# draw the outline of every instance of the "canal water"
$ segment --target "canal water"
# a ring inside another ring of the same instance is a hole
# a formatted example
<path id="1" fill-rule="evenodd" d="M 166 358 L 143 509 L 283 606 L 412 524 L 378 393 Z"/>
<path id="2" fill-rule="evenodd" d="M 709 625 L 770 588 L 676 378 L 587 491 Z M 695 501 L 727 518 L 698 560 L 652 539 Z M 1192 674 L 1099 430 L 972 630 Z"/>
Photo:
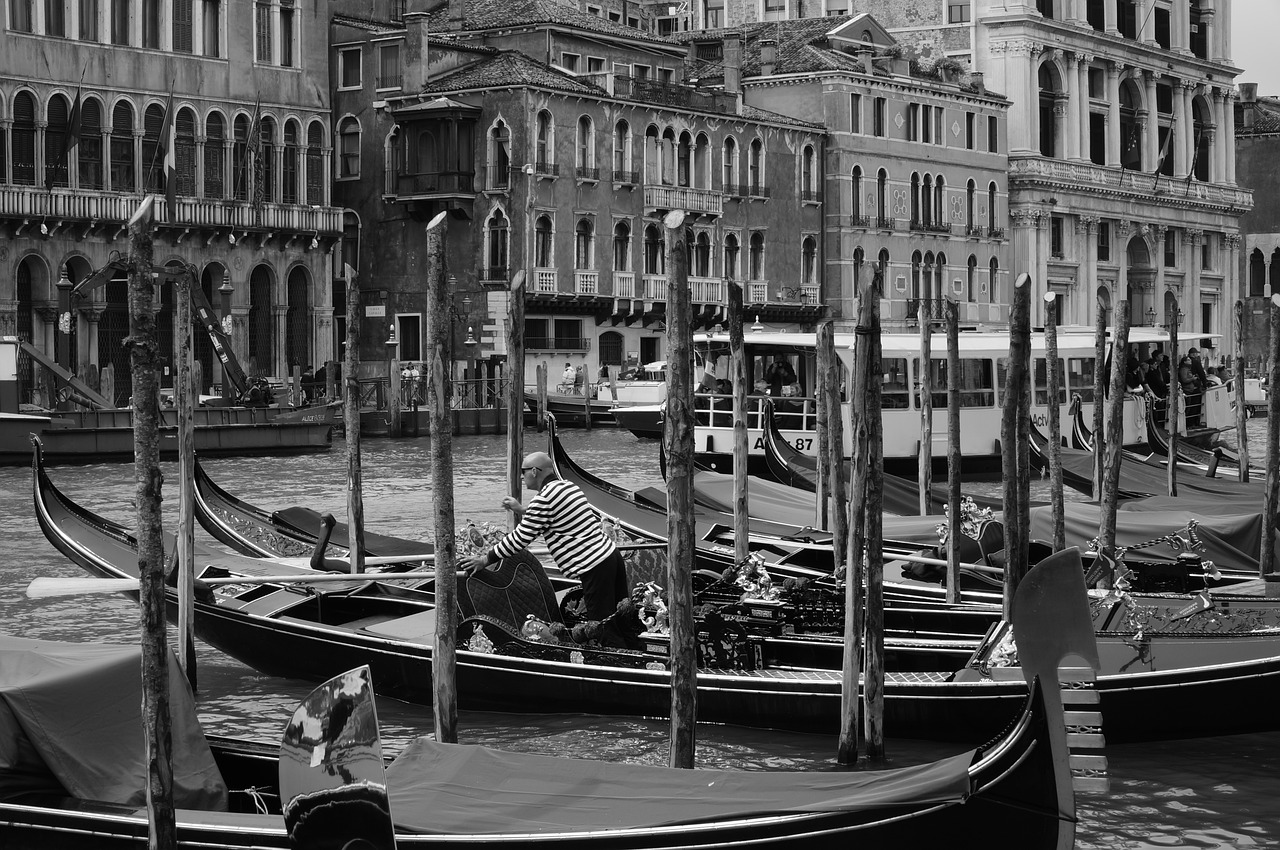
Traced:
<path id="1" fill-rule="evenodd" d="M 1079 796 L 1078 848 L 1280 848 L 1280 731 L 1271 733 L 1108 747 L 1111 794 Z M 7 557 L 0 559 L 0 621 L 9 634 L 50 639 L 129 642 L 138 640 L 138 610 L 132 600 L 112 595 L 27 600 L 23 591 L 32 577 L 84 575 L 48 544 L 33 518 L 28 468 L 0 468 L 0 528 Z M 667 757 L 666 722 L 581 715 L 525 715 L 465 712 L 460 715 L 460 741 L 516 750 L 634 763 L 665 764 Z M 217 733 L 276 740 L 295 705 L 314 685 L 305 682 L 264 676 L 200 643 L 198 703 L 207 730 Z M 418 539 L 431 539 L 432 507 L 427 440 L 365 440 L 362 464 L 366 523 L 371 530 Z M 345 452 L 340 441 L 329 454 L 295 457 L 210 459 L 205 463 L 215 479 L 251 502 L 274 509 L 300 503 L 344 515 Z M 700 725 L 696 758 L 701 766 L 783 770 L 832 770 L 836 743 L 833 737 Z M 505 438 L 492 436 L 454 437 L 456 520 L 500 521 Z M 639 441 L 623 430 L 565 431 L 566 446 L 584 466 L 626 487 L 660 485 L 656 441 Z M 54 467 L 52 477 L 67 494 L 98 512 L 132 526 L 133 477 L 131 464 Z M 432 732 L 430 709 L 382 699 L 378 707 L 388 747 L 393 753 L 417 735 Z M 906 764 L 941 757 L 955 750 L 921 741 L 889 740 L 891 763 Z M 1265 419 L 1249 423 L 1254 447 L 1263 445 Z M 526 431 L 526 452 L 539 448 L 544 436 Z M 999 484 L 966 485 L 966 492 L 992 492 Z M 167 482 L 176 482 L 176 464 L 163 465 Z M 166 524 L 177 520 L 174 501 L 165 507 Z M 1034 498 L 1044 498 L 1045 482 L 1036 481 Z M 166 496 L 176 502 L 176 485 L 166 485 Z"/>

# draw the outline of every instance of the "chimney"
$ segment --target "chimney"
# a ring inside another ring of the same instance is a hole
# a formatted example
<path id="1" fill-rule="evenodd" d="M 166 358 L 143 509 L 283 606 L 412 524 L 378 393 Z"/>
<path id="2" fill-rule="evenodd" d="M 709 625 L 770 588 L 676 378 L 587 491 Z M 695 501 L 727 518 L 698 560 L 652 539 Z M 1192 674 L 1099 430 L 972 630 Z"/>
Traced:
<path id="1" fill-rule="evenodd" d="M 1239 85 L 1240 93 L 1241 123 L 1241 128 L 1245 130 L 1253 130 L 1256 121 L 1257 83 L 1242 83 Z"/>
<path id="2" fill-rule="evenodd" d="M 862 72 L 866 74 L 874 74 L 874 68 L 873 63 L 874 51 L 869 47 L 858 47 L 854 53 L 856 58 L 862 66 Z"/>
<path id="3" fill-rule="evenodd" d="M 447 0 L 448 18 L 448 29 L 451 31 L 458 31 L 463 29 L 466 17 L 465 10 L 466 0 Z"/>
<path id="4" fill-rule="evenodd" d="M 738 96 L 741 90 L 741 72 L 743 45 L 743 37 L 741 31 L 727 31 L 724 36 L 722 60 L 724 81 L 723 86 L 724 94 Z"/>
<path id="5" fill-rule="evenodd" d="M 970 71 L 969 76 L 970 82 L 978 94 L 985 95 L 986 93 L 984 72 L 974 71 Z"/>
<path id="6" fill-rule="evenodd" d="M 406 32 L 405 39 L 405 48 L 402 60 L 403 66 L 403 84 L 405 92 L 419 92 L 425 87 L 428 77 L 428 57 L 429 41 L 428 14 L 424 11 L 407 11 L 403 18 Z"/>
<path id="7" fill-rule="evenodd" d="M 760 73 L 764 76 L 769 76 L 773 74 L 776 62 L 776 41 L 772 39 L 761 39 L 759 43 L 760 51 Z"/>

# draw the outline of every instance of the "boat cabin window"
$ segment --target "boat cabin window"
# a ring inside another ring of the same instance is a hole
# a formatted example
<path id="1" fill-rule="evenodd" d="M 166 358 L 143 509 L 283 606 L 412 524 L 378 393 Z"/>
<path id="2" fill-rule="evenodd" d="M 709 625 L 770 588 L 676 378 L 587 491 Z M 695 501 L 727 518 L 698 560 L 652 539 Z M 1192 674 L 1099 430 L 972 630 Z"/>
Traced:
<path id="1" fill-rule="evenodd" d="M 1035 358 L 1033 362 L 1034 376 L 1034 399 L 1033 404 L 1039 406 L 1047 406 L 1049 402 L 1049 385 L 1048 362 L 1047 358 Z M 1064 361 L 1060 357 L 1058 362 L 1059 376 L 1059 404 L 1065 404 L 1067 399 L 1066 375 Z"/>
<path id="2" fill-rule="evenodd" d="M 1080 394 L 1082 402 L 1089 403 L 1093 402 L 1093 371 L 1094 357 L 1085 358 L 1067 358 L 1064 365 L 1060 359 L 1060 368 L 1065 368 L 1059 400 L 1060 405 L 1067 403 L 1073 394 Z M 1045 407 L 1048 403 L 1048 390 L 1047 359 L 1043 357 L 1033 358 L 1034 405 Z M 1007 370 L 1007 358 L 1000 358 L 997 362 L 997 378 L 1002 404 Z"/>
<path id="3" fill-rule="evenodd" d="M 960 371 L 956 379 L 960 395 L 960 406 L 964 408 L 991 407 L 995 400 L 992 364 L 989 359 L 963 358 L 960 362 Z M 931 358 L 932 403 L 935 410 L 945 409 L 948 403 L 947 394 L 949 387 L 948 362 L 946 358 Z M 919 391 L 916 387 L 913 396 L 917 408 L 922 407 Z M 912 361 L 915 369 L 919 370 L 919 359 Z"/>
<path id="4" fill-rule="evenodd" d="M 1092 403 L 1094 399 L 1094 369 L 1095 357 L 1085 358 L 1068 358 L 1067 362 L 1066 381 L 1068 396 L 1079 394 L 1083 403 Z"/>
<path id="5" fill-rule="evenodd" d="M 883 372 L 882 393 L 882 409 L 904 409 L 910 406 L 908 391 L 909 387 L 909 379 L 907 367 L 907 362 L 905 358 L 883 358 L 882 363 Z"/>

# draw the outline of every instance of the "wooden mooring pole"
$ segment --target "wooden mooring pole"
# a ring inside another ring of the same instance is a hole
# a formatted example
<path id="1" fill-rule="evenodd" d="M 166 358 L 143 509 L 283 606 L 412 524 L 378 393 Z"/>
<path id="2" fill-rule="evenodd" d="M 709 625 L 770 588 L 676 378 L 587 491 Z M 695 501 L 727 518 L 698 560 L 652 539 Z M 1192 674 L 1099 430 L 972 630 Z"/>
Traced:
<path id="1" fill-rule="evenodd" d="M 433 711 L 436 741 L 456 744 L 458 719 L 456 673 L 457 590 L 452 451 L 452 385 L 450 373 L 453 360 L 450 327 L 451 290 L 448 284 L 446 256 L 447 212 L 441 212 L 427 224 L 428 281 L 427 374 L 427 404 L 430 420 L 430 449 L 436 573 L 435 598 L 437 617 L 432 661 Z"/>
<path id="2" fill-rule="evenodd" d="M 149 823 L 148 848 L 177 848 L 171 752 L 172 724 L 170 709 L 166 608 L 165 563 L 161 511 L 163 478 L 159 466 L 159 393 L 160 355 L 155 314 L 159 303 L 153 262 L 152 217 L 155 197 L 148 195 L 128 222 L 131 246 L 128 300 L 130 329 L 126 342 L 131 362 L 135 468 L 134 472 L 140 604 L 144 734 L 148 765 L 146 795 Z"/>
<path id="3" fill-rule="evenodd" d="M 733 430 L 732 457 L 734 521 L 734 562 L 739 565 L 745 562 L 749 554 L 750 519 L 749 514 L 748 476 L 749 454 L 747 415 L 749 384 L 744 351 L 743 308 L 744 295 L 742 285 L 733 280 L 728 282 L 728 307 L 730 350 L 730 379 L 732 384 Z"/>
<path id="4" fill-rule="evenodd" d="M 688 280 L 688 229 L 684 226 L 685 212 L 673 209 L 664 219 L 669 256 L 667 341 L 668 357 L 668 387 L 664 438 L 667 461 L 668 524 L 668 579 L 671 677 L 670 767 L 691 768 L 695 767 L 697 674 L 692 589 L 692 567 L 695 554 L 693 464 L 695 417 L 693 400 L 692 357 L 692 308 Z"/>
<path id="5" fill-rule="evenodd" d="M 1242 300 L 1237 300 L 1234 309 L 1234 347 L 1233 368 L 1237 441 L 1237 455 L 1239 459 L 1238 478 L 1241 483 L 1249 483 L 1250 477 L 1249 443 L 1247 429 L 1249 414 L 1245 396 L 1244 313 L 1244 304 Z"/>
<path id="6" fill-rule="evenodd" d="M 359 332 L 361 321 L 360 294 L 356 270 L 349 265 L 345 265 L 346 285 L 346 332 L 345 363 L 342 371 L 345 386 L 344 423 L 348 481 L 347 494 L 347 510 L 351 572 L 357 574 L 364 572 L 364 554 L 365 546 L 363 514 L 361 457 L 360 393 L 358 377 L 359 365 Z"/>
<path id="7" fill-rule="evenodd" d="M 1099 551 L 1111 557 L 1115 554 L 1116 520 L 1120 473 L 1123 455 L 1123 418 L 1130 322 L 1130 303 L 1126 298 L 1117 302 L 1112 347 L 1112 373 L 1110 381 L 1110 394 L 1107 400 L 1107 418 L 1105 440 L 1102 434 L 1095 435 L 1095 442 L 1105 442 L 1105 461 L 1103 485 L 1099 502 L 1100 508 Z M 1100 586 L 1110 588 L 1114 579 L 1112 574 L 1103 574 Z M 1177 466 L 1170 455 L 1170 468 Z"/>
<path id="8" fill-rule="evenodd" d="M 1175 460 L 1178 452 L 1180 412 L 1183 408 L 1181 401 L 1182 391 L 1178 376 L 1180 359 L 1178 353 L 1180 323 L 1178 302 L 1173 292 L 1167 292 L 1165 296 L 1165 308 L 1169 329 L 1171 367 L 1168 385 L 1167 425 L 1168 431 L 1168 443 L 1167 488 L 1169 497 L 1177 497 L 1177 464 Z"/>
<path id="9" fill-rule="evenodd" d="M 1277 509 L 1280 505 L 1280 293 L 1273 290 L 1269 307 L 1269 379 L 1266 467 L 1264 483 L 1264 514 L 1269 529 L 1273 527 Z M 1263 577 L 1277 572 L 1275 561 L 1274 532 L 1262 534 L 1259 567 L 1259 572 Z"/>
<path id="10" fill-rule="evenodd" d="M 175 307 L 174 354 L 176 369 L 174 389 L 176 408 L 179 461 L 179 514 L 177 538 L 178 659 L 193 693 L 197 687 L 196 655 L 194 641 L 194 605 L 195 583 L 194 556 L 194 491 L 195 457 L 193 410 L 198 389 L 193 382 L 193 363 L 191 297 L 191 286 L 198 285 L 193 272 L 185 270 L 176 279 L 177 294 Z"/>
<path id="11" fill-rule="evenodd" d="M 834 340 L 834 324 L 830 319 L 818 323 L 816 337 L 816 352 L 814 391 L 816 409 L 817 459 L 817 484 L 815 494 L 815 526 L 824 530 L 830 529 L 830 505 L 833 480 L 840 477 L 840 465 L 830 466 L 827 460 L 830 456 L 832 419 L 838 419 L 838 412 L 833 416 L 829 396 L 822 383 L 829 378 L 832 370 L 831 364 L 836 358 Z"/>
<path id="12" fill-rule="evenodd" d="M 932 335 L 931 312 L 931 299 L 920 298 L 918 308 L 918 320 L 920 336 L 920 370 L 917 376 L 921 414 L 918 459 L 918 494 L 920 515 L 931 514 L 932 490 L 932 442 L 933 420 L 931 342 Z"/>
<path id="13" fill-rule="evenodd" d="M 548 406 L 548 366 L 545 362 L 538 365 L 536 373 L 537 389 L 537 398 L 538 412 L 536 418 L 538 432 L 542 433 L 547 426 Z"/>
<path id="14" fill-rule="evenodd" d="M 1045 332 L 1048 393 L 1049 456 L 1050 496 L 1053 533 L 1052 545 L 1055 552 L 1065 548 L 1064 507 L 1060 399 L 1062 380 L 1057 341 L 1057 315 L 1058 307 L 1056 293 L 1050 292 L 1045 294 Z"/>
<path id="15" fill-rule="evenodd" d="M 521 467 L 524 455 L 523 430 L 525 399 L 524 379 L 525 367 L 524 316 L 525 270 L 517 270 L 511 279 L 508 297 L 505 332 L 507 353 L 506 372 L 508 377 L 506 389 L 507 417 L 507 433 L 506 446 L 508 495 L 518 500 L 522 497 L 522 478 Z M 519 518 L 512 512 L 506 512 L 508 528 L 514 528 Z"/>
<path id="16" fill-rule="evenodd" d="M 949 298 L 945 303 L 945 315 L 947 346 L 948 482 L 948 539 L 946 585 L 946 600 L 950 603 L 959 603 L 960 596 L 961 472 L 962 461 L 960 419 L 960 371 L 958 303 Z"/>
<path id="17" fill-rule="evenodd" d="M 387 342 L 388 354 L 388 436 L 392 438 L 399 438 L 402 434 L 403 425 L 402 416 L 401 388 L 402 384 L 401 367 L 399 353 L 399 342 L 395 325 L 391 324 L 389 328 L 389 334 Z"/>
<path id="18" fill-rule="evenodd" d="M 1096 300 L 1094 382 L 1092 426 L 1094 436 L 1092 450 L 1093 458 L 1092 493 L 1094 500 L 1100 500 L 1102 488 L 1103 470 L 1103 447 L 1104 410 L 1106 387 L 1110 379 L 1106 366 L 1107 326 L 1108 310 L 1101 296 Z"/>
<path id="19" fill-rule="evenodd" d="M 1005 547 L 1004 598 L 1003 616 L 1007 619 L 1011 618 L 1014 593 L 1026 569 L 1027 518 L 1030 480 L 1029 458 L 1019 441 L 1026 441 L 1026 420 L 1029 414 L 1030 312 L 1032 282 L 1029 274 L 1019 274 L 1012 288 L 1009 353 L 1004 392 L 1005 402 L 1001 420 L 1001 435 Z"/>
<path id="20" fill-rule="evenodd" d="M 833 569 L 837 574 L 847 562 L 848 530 L 849 519 L 847 512 L 848 491 L 849 483 L 844 472 L 846 466 L 843 435 L 845 431 L 845 405 L 841 390 L 845 383 L 845 369 L 838 356 L 833 356 L 828 363 L 828 371 L 821 376 L 820 392 L 826 395 L 827 401 L 829 439 L 827 456 L 819 458 L 819 465 L 825 465 L 830 471 L 831 489 L 828 513 L 831 518 L 830 526 L 834 551 Z"/>

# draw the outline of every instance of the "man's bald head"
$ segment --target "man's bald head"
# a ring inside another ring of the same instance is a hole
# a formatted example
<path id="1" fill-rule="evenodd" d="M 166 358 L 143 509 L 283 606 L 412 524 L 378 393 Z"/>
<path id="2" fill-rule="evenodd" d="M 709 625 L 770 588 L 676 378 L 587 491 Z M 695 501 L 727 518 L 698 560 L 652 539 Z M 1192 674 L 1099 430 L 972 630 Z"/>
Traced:
<path id="1" fill-rule="evenodd" d="M 545 452 L 535 452 L 526 456 L 522 464 L 522 475 L 527 488 L 534 490 L 540 490 L 545 481 L 554 477 L 552 458 Z"/>

